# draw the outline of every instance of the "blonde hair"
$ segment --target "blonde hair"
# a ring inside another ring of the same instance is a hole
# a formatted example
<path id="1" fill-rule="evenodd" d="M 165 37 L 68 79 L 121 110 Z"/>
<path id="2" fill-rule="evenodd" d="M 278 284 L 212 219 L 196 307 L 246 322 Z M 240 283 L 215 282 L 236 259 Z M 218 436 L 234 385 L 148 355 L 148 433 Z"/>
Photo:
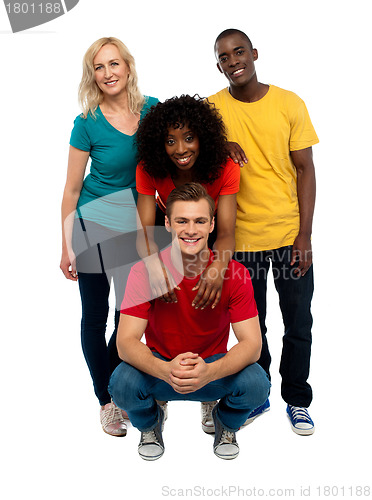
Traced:
<path id="1" fill-rule="evenodd" d="M 135 114 L 140 112 L 145 102 L 145 98 L 138 88 L 138 79 L 135 67 L 135 62 L 133 57 L 123 42 L 114 37 L 103 37 L 94 42 L 87 51 L 83 59 L 83 73 L 79 88 L 78 98 L 83 111 L 83 117 L 86 118 L 90 112 L 94 118 L 96 109 L 103 99 L 103 94 L 97 85 L 95 79 L 95 72 L 93 62 L 95 57 L 99 51 L 104 45 L 109 44 L 115 45 L 118 49 L 121 56 L 129 68 L 129 75 L 127 83 L 128 103 L 131 112 Z"/>

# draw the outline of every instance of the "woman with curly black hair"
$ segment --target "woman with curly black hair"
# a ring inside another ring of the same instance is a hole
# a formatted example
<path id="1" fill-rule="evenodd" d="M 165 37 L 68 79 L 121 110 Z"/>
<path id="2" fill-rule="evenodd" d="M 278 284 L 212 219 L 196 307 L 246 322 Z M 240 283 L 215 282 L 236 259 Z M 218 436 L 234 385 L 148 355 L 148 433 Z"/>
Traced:
<path id="1" fill-rule="evenodd" d="M 198 291 L 193 301 L 194 307 L 203 309 L 209 305 L 214 308 L 220 299 L 225 271 L 234 251 L 235 243 L 236 194 L 239 190 L 240 166 L 229 158 L 228 146 L 223 121 L 215 108 L 198 96 L 181 95 L 167 100 L 152 107 L 141 123 L 137 133 L 138 163 L 136 175 L 136 187 L 139 194 L 137 207 L 142 226 L 148 229 L 146 247 L 148 253 L 156 253 L 158 249 L 155 243 L 151 227 L 164 223 L 164 217 L 167 197 L 173 189 L 187 182 L 200 182 L 215 201 L 218 214 L 216 221 L 216 239 L 213 246 L 214 254 L 214 261 L 201 276 L 196 288 Z M 177 300 L 173 289 L 175 285 L 167 286 L 164 280 L 163 270 L 158 259 L 146 259 L 154 296 L 160 296 L 169 303 Z"/>

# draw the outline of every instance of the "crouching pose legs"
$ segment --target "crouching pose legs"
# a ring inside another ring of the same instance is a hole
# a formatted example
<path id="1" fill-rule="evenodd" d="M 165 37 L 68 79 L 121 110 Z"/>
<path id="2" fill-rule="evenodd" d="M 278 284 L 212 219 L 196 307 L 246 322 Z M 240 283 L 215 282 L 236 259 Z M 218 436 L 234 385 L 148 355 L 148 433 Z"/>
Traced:
<path id="1" fill-rule="evenodd" d="M 215 433 L 214 454 L 224 459 L 233 459 L 240 453 L 235 434 L 253 412 L 266 403 L 269 393 L 270 383 L 265 372 L 256 362 L 259 358 L 261 350 L 261 336 L 256 305 L 249 273 L 243 265 L 231 260 L 223 276 L 224 281 L 220 300 L 214 308 L 198 308 L 193 306 L 193 300 L 197 292 L 195 288 L 201 274 L 215 257 L 208 247 L 208 235 L 213 230 L 214 201 L 200 184 L 188 183 L 173 190 L 167 200 L 166 228 L 173 233 L 172 245 L 159 254 L 165 270 L 177 285 L 175 289 L 177 301 L 170 303 L 152 297 L 149 277 L 144 262 L 137 263 L 131 270 L 122 307 L 117 339 L 119 355 L 124 362 L 117 367 L 110 380 L 109 391 L 116 405 L 126 411 L 133 425 L 141 431 L 139 453 L 142 458 L 151 461 L 161 457 L 164 451 L 162 432 L 164 413 L 157 401 L 184 400 L 207 402 L 219 400 L 212 413 Z M 227 352 L 230 324 L 238 342 Z M 146 344 L 140 341 L 145 333 Z"/>

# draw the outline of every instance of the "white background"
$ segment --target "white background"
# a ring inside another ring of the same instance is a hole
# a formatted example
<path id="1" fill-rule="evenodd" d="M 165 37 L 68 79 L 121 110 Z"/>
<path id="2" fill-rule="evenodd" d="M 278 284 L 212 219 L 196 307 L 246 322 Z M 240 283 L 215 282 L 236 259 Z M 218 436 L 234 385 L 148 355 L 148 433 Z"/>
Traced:
<path id="1" fill-rule="evenodd" d="M 322 497 L 323 486 L 336 486 L 332 492 L 346 497 L 359 486 L 370 485 L 370 383 L 371 346 L 370 259 L 371 137 L 370 57 L 371 51 L 369 1 L 229 1 L 217 0 L 159 1 L 83 0 L 65 16 L 29 31 L 12 34 L 4 7 L 0 4 L 1 90 L 1 265 L 1 379 L 2 395 L 1 418 L 2 491 L 7 499 L 98 499 L 106 495 L 117 498 L 164 498 L 167 493 L 200 496 L 226 496 L 226 488 L 241 487 L 240 496 L 266 496 L 273 487 L 278 496 L 285 496 L 285 489 L 293 488 L 298 496 Z M 299 437 L 291 431 L 280 395 L 278 368 L 283 329 L 275 292 L 270 283 L 268 327 L 273 360 L 271 411 L 237 435 L 241 450 L 239 458 L 228 463 L 213 456 L 212 438 L 201 431 L 197 403 L 171 403 L 164 435 L 166 450 L 162 460 L 147 464 L 137 456 L 139 432 L 130 426 L 126 438 L 114 438 L 103 433 L 99 424 L 99 409 L 81 351 L 79 335 L 80 301 L 77 284 L 66 280 L 59 269 L 60 251 L 60 204 L 65 180 L 69 137 L 74 118 L 79 112 L 77 96 L 83 54 L 91 43 L 102 36 L 115 36 L 123 40 L 135 57 L 142 92 L 162 99 L 183 93 L 209 95 L 226 86 L 225 78 L 217 72 L 213 51 L 214 39 L 223 29 L 234 27 L 244 30 L 260 53 L 256 66 L 259 80 L 293 90 L 305 100 L 321 143 L 313 148 L 317 173 L 318 193 L 313 235 L 315 282 L 312 368 L 310 379 L 315 395 L 310 410 L 317 429 L 312 437 Z"/>

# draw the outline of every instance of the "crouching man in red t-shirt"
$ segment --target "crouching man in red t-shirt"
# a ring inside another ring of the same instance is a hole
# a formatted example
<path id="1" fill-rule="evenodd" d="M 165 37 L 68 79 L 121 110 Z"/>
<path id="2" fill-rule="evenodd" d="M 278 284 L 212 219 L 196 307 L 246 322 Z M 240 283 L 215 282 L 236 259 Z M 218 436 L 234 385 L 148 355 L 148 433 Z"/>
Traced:
<path id="1" fill-rule="evenodd" d="M 249 418 L 264 406 L 269 394 L 270 383 L 264 371 L 257 363 L 261 349 L 261 336 L 256 306 L 249 274 L 244 266 L 232 260 L 226 270 L 220 300 L 214 307 L 196 308 L 192 303 L 197 292 L 195 288 L 201 274 L 213 259 L 213 254 L 208 248 L 208 237 L 214 226 L 214 201 L 200 184 L 189 183 L 173 190 L 167 200 L 166 228 L 173 231 L 173 244 L 159 255 L 169 274 L 178 285 L 175 289 L 178 302 L 168 302 L 158 299 L 152 299 L 146 268 L 143 262 L 136 264 L 131 270 L 122 307 L 117 339 L 118 351 L 124 362 L 119 365 L 111 377 L 109 391 L 116 405 L 127 412 L 132 424 L 142 432 L 138 452 L 144 460 L 154 460 L 161 457 L 164 452 L 162 435 L 164 411 L 157 401 L 181 400 L 202 401 L 219 400 L 212 413 L 215 430 L 214 453 L 222 459 L 234 459 L 240 451 L 234 434 Z M 227 352 L 230 323 L 238 342 Z M 144 332 L 147 344 L 140 342 Z"/>

